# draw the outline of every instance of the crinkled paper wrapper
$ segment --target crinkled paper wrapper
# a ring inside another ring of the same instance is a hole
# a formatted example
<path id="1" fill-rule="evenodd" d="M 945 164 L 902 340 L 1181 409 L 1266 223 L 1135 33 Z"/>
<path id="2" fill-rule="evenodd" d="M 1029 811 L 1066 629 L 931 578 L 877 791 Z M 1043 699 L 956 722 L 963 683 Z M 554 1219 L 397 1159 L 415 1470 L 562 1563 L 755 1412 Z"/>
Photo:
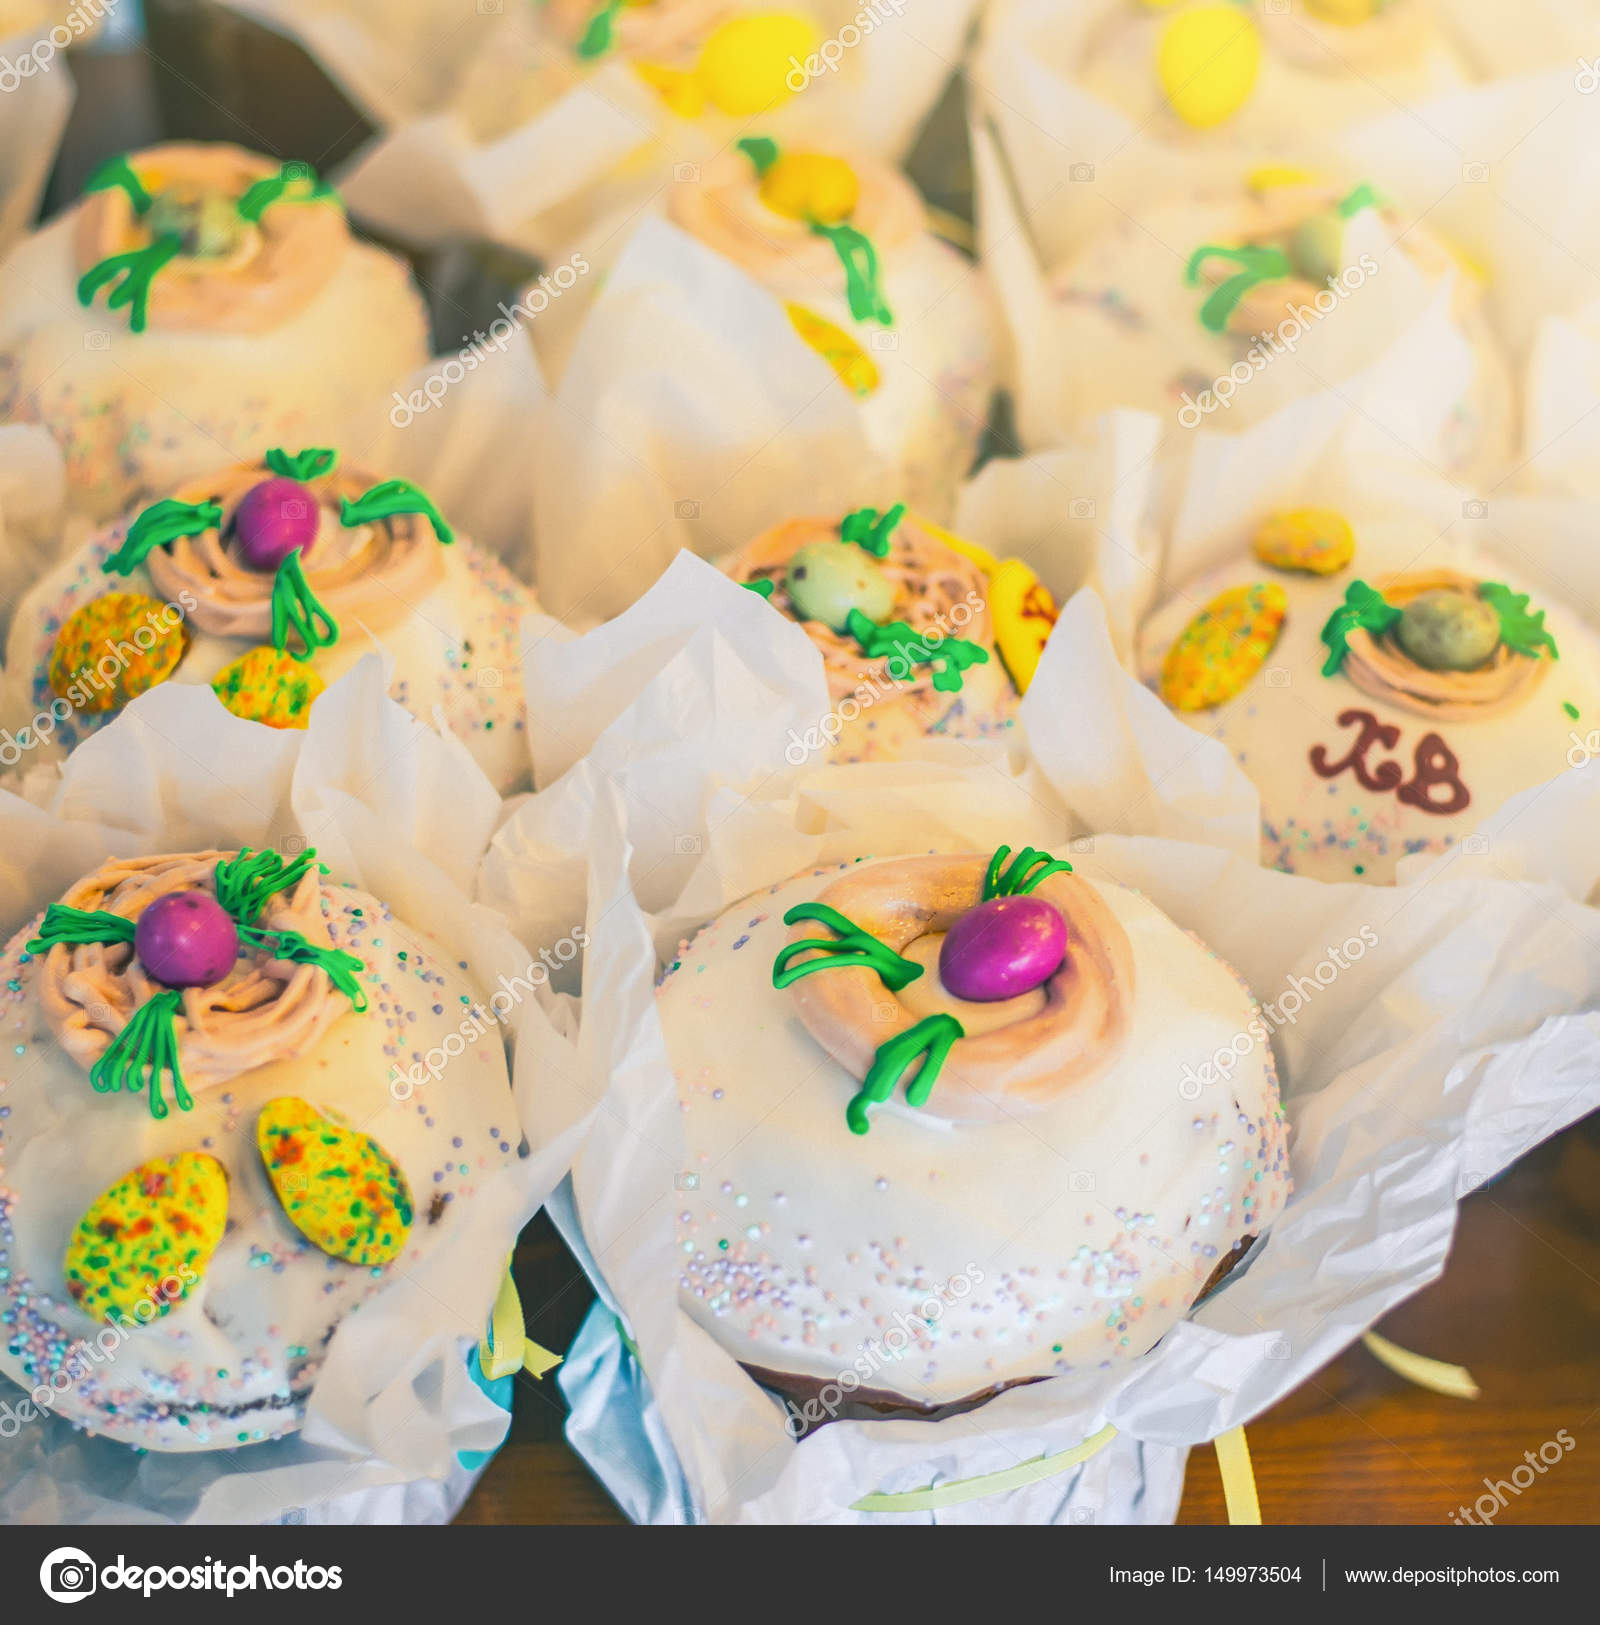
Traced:
<path id="1" fill-rule="evenodd" d="M 427 0 L 218 0 L 298 41 L 384 133 L 338 179 L 352 210 L 377 229 L 416 246 L 436 246 L 454 235 L 490 240 L 545 258 L 603 238 L 632 217 L 672 178 L 676 165 L 704 163 L 746 133 L 813 141 L 899 158 L 960 61 L 975 0 L 904 0 L 900 16 L 882 0 L 883 20 L 830 71 L 821 74 L 765 118 L 737 120 L 713 111 L 694 121 L 676 118 L 625 62 L 603 60 L 572 89 L 527 107 L 513 126 L 476 139 L 467 115 L 490 94 L 515 100 L 529 54 L 530 8 L 515 0 L 489 8 Z M 862 11 L 864 0 L 809 0 L 792 8 L 817 17 L 821 39 L 832 39 Z"/>
<path id="2" fill-rule="evenodd" d="M 469 901 L 476 870 L 501 812 L 500 800 L 462 746 L 423 727 L 385 697 L 389 674 L 374 654 L 325 693 L 306 732 L 275 732 L 230 716 L 207 688 L 168 687 L 151 692 L 76 752 L 63 771 L 34 770 L 19 795 L 0 794 L 0 922 L 7 937 L 81 875 L 109 857 L 202 847 L 275 844 L 294 834 L 314 846 L 335 877 L 368 889 L 488 977 L 525 971 L 529 956 L 497 914 Z M 558 1156 L 537 1151 L 498 1173 L 466 1212 L 462 1232 L 418 1271 L 395 1277 L 336 1332 L 299 1435 L 242 1449 L 177 1456 L 138 1452 L 45 1417 L 0 1442 L 0 1520 L 22 1522 L 444 1522 L 457 1511 L 475 1477 L 456 1460 L 459 1451 L 494 1451 L 510 1420 L 468 1377 L 467 1354 L 480 1337 L 518 1232 L 565 1170 Z M 574 1022 L 569 1000 L 556 995 L 522 1003 L 513 1017 L 514 1091 L 524 1116 L 543 1073 L 570 1065 Z"/>
<path id="3" fill-rule="evenodd" d="M 0 91 L 0 254 L 28 230 L 35 215 L 75 98 L 75 86 L 64 51 L 51 44 L 49 25 L 0 39 L 0 60 L 13 67 L 30 55 L 43 66 Z"/>
<path id="4" fill-rule="evenodd" d="M 1457 850 L 1395 890 L 1326 885 L 1258 869 L 1256 795 L 1221 747 L 1190 732 L 1119 668 L 1099 599 L 1084 591 L 1068 603 L 1021 713 L 1027 744 L 931 742 L 923 760 L 795 770 L 783 742 L 817 725 L 829 706 L 820 660 L 801 629 L 687 554 L 631 612 L 575 643 L 530 621 L 525 660 L 546 707 L 532 730 L 568 771 L 500 831 L 484 868 L 484 895 L 513 914 L 552 906 L 528 878 L 554 856 L 589 850 L 586 1005 L 607 1015 L 583 1026 L 580 1073 L 541 1093 L 527 1130 L 536 1146 L 582 1133 L 569 1195 L 553 1205 L 605 1297 L 574 1348 L 572 1436 L 625 1507 L 641 1520 L 734 1522 L 1156 1522 L 1175 1516 L 1186 1449 L 1260 1414 L 1444 1268 L 1460 1196 L 1600 1101 L 1600 916 L 1582 903 L 1600 872 L 1593 831 L 1600 776 L 1573 772 L 1503 810 L 1482 852 Z M 739 898 L 813 865 L 914 850 L 988 850 L 1005 841 L 1068 851 L 1081 872 L 1138 888 L 1205 940 L 1268 1000 L 1366 927 L 1378 943 L 1276 1036 L 1297 1194 L 1228 1285 L 1144 1356 L 1112 1371 L 1083 1372 L 1004 1392 L 971 1414 L 940 1421 L 837 1421 L 792 1444 L 779 1407 L 678 1307 L 673 1179 L 686 1162 L 673 1074 L 654 1008 L 655 977 L 680 940 Z M 930 1514 L 852 1512 L 860 1497 L 970 1479 L 1075 1447 L 1110 1422 L 1114 1442 L 1071 1472 Z M 639 1354 L 637 1363 L 610 1322 L 613 1311 Z"/>

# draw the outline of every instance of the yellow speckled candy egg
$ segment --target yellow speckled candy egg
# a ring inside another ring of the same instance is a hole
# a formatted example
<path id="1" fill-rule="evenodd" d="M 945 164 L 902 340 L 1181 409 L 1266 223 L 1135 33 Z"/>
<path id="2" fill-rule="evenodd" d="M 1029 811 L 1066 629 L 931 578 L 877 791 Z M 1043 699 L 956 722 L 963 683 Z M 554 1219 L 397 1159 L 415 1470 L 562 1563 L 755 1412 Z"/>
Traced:
<path id="1" fill-rule="evenodd" d="M 759 183 L 760 197 L 769 209 L 789 219 L 833 225 L 849 218 L 859 201 L 859 180 L 850 165 L 840 158 L 813 152 L 794 152 L 780 155 L 766 170 Z"/>
<path id="2" fill-rule="evenodd" d="M 1254 553 L 1260 561 L 1278 569 L 1324 575 L 1336 573 L 1350 564 L 1355 552 L 1355 537 L 1349 522 L 1337 511 L 1324 508 L 1304 508 L 1272 515 L 1262 522 L 1253 539 Z"/>
<path id="3" fill-rule="evenodd" d="M 226 1227 L 228 1184 L 225 1170 L 215 1158 L 199 1152 L 185 1152 L 145 1163 L 113 1184 L 84 1213 L 68 1242 L 63 1269 L 68 1292 L 80 1308 L 97 1320 L 109 1320 L 115 1315 L 145 1323 L 166 1315 L 202 1278 Z"/>
<path id="4" fill-rule="evenodd" d="M 1175 17 L 1165 28 L 1158 49 L 1157 70 L 1164 93 L 1176 114 L 1194 129 L 1211 129 L 1231 117 L 1248 99 L 1258 75 L 1261 56 L 1261 40 L 1253 19 L 1236 5 L 1221 3 L 1198 6 Z"/>
<path id="5" fill-rule="evenodd" d="M 364 1267 L 388 1264 L 403 1250 L 414 1215 L 413 1199 L 402 1170 L 374 1139 L 345 1127 L 299 1098 L 285 1097 L 264 1104 L 257 1120 L 257 1143 L 268 1177 L 288 1218 L 315 1246 L 333 1256 Z"/>
<path id="6" fill-rule="evenodd" d="M 760 13 L 732 19 L 719 27 L 704 44 L 694 74 L 709 101 L 722 112 L 738 118 L 757 115 L 788 99 L 793 93 L 794 60 L 802 63 L 819 46 L 819 32 L 809 18 L 787 13 Z"/>
<path id="7" fill-rule="evenodd" d="M 1189 624 L 1165 656 L 1161 674 L 1161 695 L 1176 711 L 1204 710 L 1223 703 L 1238 694 L 1257 672 L 1278 639 L 1288 606 L 1284 588 L 1274 583 L 1259 583 L 1226 590 L 1215 597 Z"/>
<path id="8" fill-rule="evenodd" d="M 311 705 L 325 688 L 323 679 L 310 665 L 265 644 L 252 649 L 222 669 L 212 680 L 211 687 L 225 707 L 239 717 L 281 729 L 306 729 Z"/>
<path id="9" fill-rule="evenodd" d="M 189 636 L 180 612 L 148 596 L 131 592 L 107 592 L 81 606 L 68 617 L 57 636 L 49 661 L 48 680 L 53 693 L 91 714 L 113 711 L 170 677 L 188 648 Z"/>
<path id="10" fill-rule="evenodd" d="M 835 324 L 797 304 L 788 303 L 786 312 L 798 336 L 829 365 L 839 380 L 858 397 L 864 398 L 874 393 L 880 385 L 881 375 L 870 357 L 851 336 Z"/>
<path id="11" fill-rule="evenodd" d="M 989 605 L 993 621 L 996 647 L 1020 694 L 1027 692 L 1059 615 L 1052 595 L 1027 565 L 1012 557 L 1001 562 L 991 576 L 988 585 Z"/>

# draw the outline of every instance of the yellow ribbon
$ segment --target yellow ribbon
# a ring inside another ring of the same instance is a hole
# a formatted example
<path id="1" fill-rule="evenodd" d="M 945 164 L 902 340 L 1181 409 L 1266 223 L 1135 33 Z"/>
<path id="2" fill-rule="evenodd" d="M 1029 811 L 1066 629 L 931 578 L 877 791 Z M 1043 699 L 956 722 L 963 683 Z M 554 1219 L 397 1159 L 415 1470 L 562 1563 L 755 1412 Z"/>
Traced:
<path id="1" fill-rule="evenodd" d="M 1233 1525 L 1260 1525 L 1262 1521 L 1253 1468 L 1243 1426 L 1237 1426 L 1217 1436 L 1213 1442 L 1221 1476 L 1229 1522 Z"/>
<path id="2" fill-rule="evenodd" d="M 494 1381 L 525 1370 L 536 1379 L 563 1363 L 561 1358 L 526 1337 L 524 1314 L 508 1260 L 507 1269 L 478 1349 L 479 1366 L 486 1380 Z"/>
<path id="3" fill-rule="evenodd" d="M 1419 1386 L 1448 1397 L 1464 1399 L 1477 1399 L 1481 1392 L 1467 1368 L 1419 1355 L 1403 1348 L 1378 1334 L 1370 1331 L 1362 1335 L 1362 1342 L 1375 1359 L 1397 1374 Z"/>

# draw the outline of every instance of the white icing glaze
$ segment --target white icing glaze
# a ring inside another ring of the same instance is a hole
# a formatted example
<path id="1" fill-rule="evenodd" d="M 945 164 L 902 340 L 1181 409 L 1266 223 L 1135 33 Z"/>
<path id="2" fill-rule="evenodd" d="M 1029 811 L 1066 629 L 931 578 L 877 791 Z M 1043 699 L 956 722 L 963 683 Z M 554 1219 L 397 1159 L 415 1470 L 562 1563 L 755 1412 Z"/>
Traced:
<path id="1" fill-rule="evenodd" d="M 1236 975 L 1135 892 L 1097 881 L 1096 888 L 1127 931 L 1135 953 L 1137 990 L 1129 1046 L 1110 1072 L 1027 1119 L 958 1127 L 938 1118 L 938 1086 L 922 1111 L 895 1100 L 875 1110 L 869 1133 L 853 1135 L 844 1117 L 858 1083 L 822 1052 L 771 980 L 772 960 L 789 935 L 783 912 L 822 893 L 840 869 L 805 875 L 737 904 L 685 946 L 657 996 L 678 1085 L 690 1171 L 700 1184 L 676 1196 L 683 1308 L 741 1362 L 826 1381 L 847 1370 L 862 1387 L 894 1390 L 916 1404 L 946 1403 L 1010 1381 L 1137 1357 L 1183 1316 L 1216 1265 L 1243 1236 L 1261 1234 L 1288 1195 L 1286 1140 L 1269 1044 L 1258 1041 L 1227 1081 L 1207 1081 L 1185 1098 L 1186 1081 L 1254 1020 L 1254 1005 Z M 930 1326 L 926 1301 L 949 1289 Z"/>
<path id="2" fill-rule="evenodd" d="M 29 1390 L 70 1368 L 78 1378 L 50 1396 L 52 1412 L 125 1443 L 161 1450 L 226 1448 L 295 1431 L 330 1337 L 344 1317 L 382 1287 L 386 1271 L 360 1268 L 323 1254 L 294 1228 L 277 1202 L 255 1146 L 256 1116 L 264 1102 L 295 1095 L 377 1140 L 404 1171 L 417 1210 L 398 1268 L 414 1265 L 453 1237 L 452 1214 L 484 1178 L 518 1154 L 504 1046 L 489 1016 L 480 1024 L 489 1030 L 452 1059 L 442 1085 L 425 1081 L 403 1102 L 390 1091 L 393 1068 L 411 1069 L 460 1024 L 479 987 L 436 945 L 361 891 L 323 884 L 324 908 L 335 945 L 361 956 L 370 1010 L 343 1015 L 305 1057 L 250 1070 L 159 1123 L 150 1117 L 145 1093 L 100 1095 L 50 1036 L 33 991 L 38 961 L 18 962 L 37 920 L 11 941 L 0 958 L 0 1027 L 5 1046 L 0 1094 L 0 1374 Z M 131 1334 L 103 1360 L 73 1350 L 105 1329 L 68 1299 L 61 1269 L 68 1238 L 83 1213 L 109 1185 L 144 1162 L 186 1150 L 204 1150 L 224 1164 L 229 1179 L 228 1228 L 199 1287 L 164 1318 Z"/>
<path id="3" fill-rule="evenodd" d="M 1529 586 L 1495 560 L 1462 552 L 1413 524 L 1359 525 L 1352 565 L 1328 578 L 1274 571 L 1249 555 L 1190 584 L 1146 623 L 1139 642 L 1141 678 L 1158 688 L 1162 659 L 1187 624 L 1218 592 L 1233 586 L 1271 580 L 1284 587 L 1290 605 L 1279 639 L 1255 677 L 1236 698 L 1213 710 L 1178 714 L 1195 729 L 1221 739 L 1261 792 L 1263 863 L 1326 880 L 1390 883 L 1398 859 L 1413 852 L 1443 852 L 1495 812 L 1509 797 L 1566 771 L 1575 729 L 1580 737 L 1600 720 L 1600 640 L 1563 605 Z M 1352 580 L 1420 572 L 1443 567 L 1531 592 L 1530 608 L 1547 612 L 1546 624 L 1560 651 L 1525 704 L 1475 720 L 1435 720 L 1357 688 L 1342 671 L 1331 679 L 1320 674 L 1328 653 L 1319 633 Z M 1358 739 L 1359 724 L 1339 726 L 1339 716 L 1361 711 L 1400 731 L 1394 749 L 1374 744 L 1366 758 L 1372 771 L 1393 760 L 1412 778 L 1416 746 L 1432 732 L 1454 753 L 1471 800 L 1458 814 L 1436 815 L 1360 785 L 1353 768 L 1326 779 L 1311 769 L 1310 751 L 1320 745 L 1329 764 L 1345 759 Z M 1569 717 L 1563 703 L 1576 705 L 1580 719 Z"/>
<path id="4" fill-rule="evenodd" d="M 376 646 L 394 653 L 396 662 L 393 697 L 430 724 L 437 706 L 502 794 L 523 785 L 531 771 L 525 736 L 519 633 L 521 617 L 537 608 L 536 598 L 493 557 L 459 534 L 452 545 L 437 544 L 443 577 L 410 612 L 369 637 L 358 622 L 345 618 L 338 643 L 317 653 L 311 665 L 330 684 Z M 10 634 L 5 725 L 14 731 L 50 705 L 54 696 L 48 680 L 50 654 L 62 622 L 80 605 L 110 591 L 128 591 L 162 599 L 142 565 L 125 577 L 103 573 L 101 563 L 119 546 L 127 526 L 118 523 L 61 564 L 27 595 L 17 612 Z M 228 664 L 263 641 L 201 634 L 190 622 L 191 644 L 169 682 L 207 683 Z M 32 753 L 38 759 L 69 750 L 118 714 L 77 711 L 57 726 L 49 750 Z"/>
<path id="5" fill-rule="evenodd" d="M 428 357 L 424 309 L 403 262 L 370 246 L 351 242 L 341 267 L 301 313 L 267 334 L 130 331 L 126 311 L 108 311 L 103 292 L 89 309 L 78 304 L 73 242 L 78 210 L 73 209 L 18 245 L 0 268 L 0 417 L 44 424 L 63 448 L 74 505 L 97 520 L 109 520 L 144 499 L 167 495 L 182 480 L 263 446 L 335 445 L 356 413 L 369 408 Z"/>

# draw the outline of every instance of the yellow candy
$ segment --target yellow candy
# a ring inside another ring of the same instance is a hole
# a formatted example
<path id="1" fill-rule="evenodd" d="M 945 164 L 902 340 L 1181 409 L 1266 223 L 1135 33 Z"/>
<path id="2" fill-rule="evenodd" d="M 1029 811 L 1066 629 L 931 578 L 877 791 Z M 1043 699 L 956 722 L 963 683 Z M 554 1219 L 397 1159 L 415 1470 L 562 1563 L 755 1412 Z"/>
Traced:
<path id="1" fill-rule="evenodd" d="M 859 181 L 853 169 L 842 159 L 811 151 L 781 154 L 762 175 L 759 185 L 761 199 L 772 211 L 791 219 L 830 225 L 849 219 L 859 200 Z"/>
<path id="2" fill-rule="evenodd" d="M 797 304 L 787 303 L 785 310 L 799 337 L 827 363 L 841 382 L 856 395 L 864 398 L 875 392 L 880 383 L 880 372 L 865 351 L 841 328 Z"/>
<path id="3" fill-rule="evenodd" d="M 1000 569 L 1000 562 L 997 557 L 979 545 L 928 521 L 920 515 L 915 515 L 913 520 L 919 528 L 931 535 L 955 552 L 974 563 L 988 576 L 992 576 Z"/>
<path id="4" fill-rule="evenodd" d="M 212 680 L 211 687 L 226 708 L 239 717 L 281 729 L 306 729 L 310 705 L 324 691 L 325 683 L 317 671 L 270 646 L 257 646 L 222 669 Z"/>
<path id="5" fill-rule="evenodd" d="M 1223 591 L 1192 620 L 1168 652 L 1161 673 L 1161 696 L 1177 711 L 1205 710 L 1231 699 L 1249 683 L 1277 641 L 1288 606 L 1283 588 L 1273 583 L 1260 583 Z"/>
<path id="6" fill-rule="evenodd" d="M 1255 535 L 1253 545 L 1256 557 L 1264 563 L 1283 570 L 1329 575 L 1344 569 L 1354 557 L 1355 539 L 1349 522 L 1337 511 L 1321 508 L 1305 508 L 1272 515 L 1262 522 Z"/>
<path id="7" fill-rule="evenodd" d="M 228 1184 L 226 1172 L 215 1158 L 196 1151 L 148 1161 L 112 1185 L 83 1214 L 68 1243 L 63 1268 L 68 1291 L 79 1307 L 96 1320 L 111 1320 L 114 1315 L 147 1323 L 164 1316 L 200 1282 L 226 1227 Z"/>
<path id="8" fill-rule="evenodd" d="M 792 96 L 796 61 L 801 64 L 819 45 L 819 33 L 808 18 L 782 13 L 764 13 L 735 18 L 723 24 L 708 39 L 699 56 L 694 74 L 707 99 L 719 110 L 734 117 L 750 117 L 767 111 Z"/>
<path id="9" fill-rule="evenodd" d="M 1234 4 L 1206 4 L 1178 15 L 1166 28 L 1159 45 L 1157 66 L 1161 85 L 1175 113 L 1193 128 L 1209 130 L 1235 114 L 1250 95 L 1260 67 L 1261 39 L 1253 19 Z"/>
<path id="10" fill-rule="evenodd" d="M 268 1177 L 289 1220 L 315 1245 L 328 1254 L 361 1266 L 382 1266 L 402 1252 L 415 1214 L 412 1198 L 404 1173 L 375 1140 L 343 1126 L 299 1098 L 283 1097 L 263 1105 L 257 1123 L 257 1143 Z"/>
<path id="11" fill-rule="evenodd" d="M 181 612 L 141 593 L 107 592 L 77 608 L 61 626 L 50 656 L 48 678 L 52 692 L 89 713 L 98 714 L 118 709 L 170 676 L 187 650 L 189 637 Z"/>
<path id="12" fill-rule="evenodd" d="M 1052 596 L 1029 567 L 1016 557 L 1004 560 L 991 575 L 988 584 L 988 602 L 994 625 L 996 645 L 1019 693 L 1027 693 L 1059 613 Z"/>
<path id="13" fill-rule="evenodd" d="M 1316 185 L 1318 178 L 1313 171 L 1289 165 L 1264 165 L 1256 168 L 1248 174 L 1246 183 L 1249 190 L 1259 193 L 1277 189 Z"/>
<path id="14" fill-rule="evenodd" d="M 704 112 L 706 103 L 705 91 L 694 74 L 665 65 L 645 62 L 633 63 L 635 74 L 658 93 L 671 111 L 678 116 L 687 119 L 697 118 Z"/>

